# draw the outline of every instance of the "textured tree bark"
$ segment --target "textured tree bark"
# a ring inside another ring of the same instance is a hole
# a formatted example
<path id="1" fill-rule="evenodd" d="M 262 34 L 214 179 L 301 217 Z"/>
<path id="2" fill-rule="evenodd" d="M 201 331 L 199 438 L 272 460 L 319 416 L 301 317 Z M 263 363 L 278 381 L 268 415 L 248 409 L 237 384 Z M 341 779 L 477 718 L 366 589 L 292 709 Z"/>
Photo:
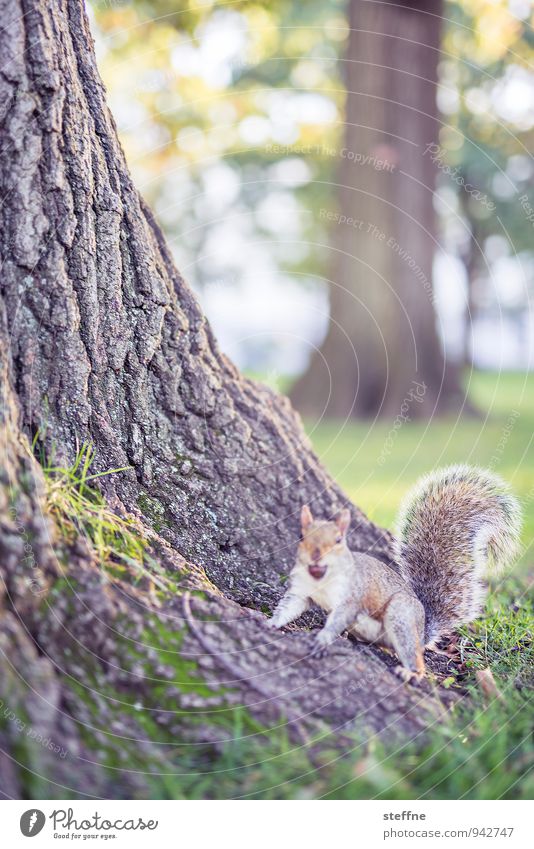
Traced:
<path id="1" fill-rule="evenodd" d="M 444 361 L 436 326 L 432 284 L 432 262 L 436 247 L 433 201 L 435 170 L 426 146 L 437 143 L 439 124 L 436 102 L 437 71 L 442 0 L 415 3 L 350 1 L 350 31 L 346 57 L 347 113 L 344 146 L 340 152 L 338 187 L 339 207 L 331 235 L 335 254 L 331 285 L 329 330 L 321 348 L 312 358 L 308 370 L 294 387 L 290 397 L 298 409 L 311 415 L 356 416 L 397 415 L 411 391 L 419 393 L 417 403 L 411 403 L 411 417 L 424 417 L 458 404 L 461 399 L 456 366 Z"/>
<path id="2" fill-rule="evenodd" d="M 12 712 L 0 719 L 0 775 L 4 796 L 145 795 L 148 773 L 175 767 L 176 739 L 214 741 L 208 717 L 204 726 L 187 722 L 186 711 L 215 704 L 243 704 L 266 725 L 283 714 L 295 736 L 305 740 L 322 722 L 335 729 L 361 715 L 358 728 L 418 734 L 436 703 L 413 688 L 400 688 L 381 652 L 344 642 L 321 670 L 306 658 L 311 638 L 302 632 L 266 638 L 261 609 L 270 607 L 279 597 L 295 551 L 300 505 L 307 501 L 321 517 L 347 504 L 353 512 L 352 546 L 390 562 L 390 538 L 353 507 L 319 464 L 288 401 L 243 378 L 220 351 L 192 293 L 174 267 L 161 232 L 133 186 L 105 100 L 81 0 L 2 0 L 0 170 L 2 185 L 0 324 L 1 410 L 0 549 L 4 593 L 0 610 L 0 700 Z M 146 587 L 107 577 L 84 539 L 61 539 L 47 510 L 41 470 L 28 444 L 34 434 L 59 461 L 71 463 L 81 442 L 93 442 L 99 470 L 131 465 L 130 471 L 101 479 L 102 490 L 115 509 L 133 514 L 151 533 L 151 554 L 184 590 L 195 590 L 194 600 L 180 592 L 158 601 Z M 213 689 L 213 697 L 192 685 L 184 691 L 176 658 L 191 658 L 199 677 Z M 22 723 L 66 749 L 64 756 L 20 730 Z M 229 683 L 232 695 L 216 692 Z"/>

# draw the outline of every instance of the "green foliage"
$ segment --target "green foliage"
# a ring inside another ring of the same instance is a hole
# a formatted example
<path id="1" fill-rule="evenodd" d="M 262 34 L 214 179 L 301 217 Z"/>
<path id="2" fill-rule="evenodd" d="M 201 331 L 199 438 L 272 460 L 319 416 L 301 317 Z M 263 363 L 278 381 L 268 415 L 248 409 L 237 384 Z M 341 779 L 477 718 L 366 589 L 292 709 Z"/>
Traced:
<path id="1" fill-rule="evenodd" d="M 94 15 L 100 66 L 133 175 L 176 248 L 179 266 L 186 267 L 194 285 L 204 290 L 206 310 L 217 325 L 217 311 L 210 300 L 223 285 L 230 296 L 256 285 L 250 268 L 273 266 L 273 279 L 278 274 L 318 296 L 332 273 L 331 232 L 320 210 L 336 210 L 346 101 L 343 60 L 348 34 L 347 2 L 310 0 L 302 4 L 283 2 L 196 2 L 176 4 L 166 0 L 137 0 L 123 5 L 94 0 Z M 532 9 L 512 10 L 508 0 L 455 0 L 445 5 L 437 98 L 441 109 L 439 185 L 440 247 L 463 263 L 470 283 L 470 310 L 496 313 L 520 324 L 532 287 L 532 222 L 525 196 L 531 206 L 533 125 L 527 106 L 533 63 Z M 268 342 L 250 339 L 240 347 L 241 358 L 252 368 L 265 367 L 271 355 Z M 509 260 L 521 285 L 505 287 L 506 274 L 496 262 Z M 232 240 L 243 249 L 233 249 L 229 258 L 219 246 Z M 430 140 L 420 139 L 422 152 Z"/>
<path id="2" fill-rule="evenodd" d="M 333 177 L 338 161 L 334 151 L 340 144 L 345 93 L 336 60 L 346 41 L 347 28 L 340 0 L 326 4 L 311 0 L 305 4 L 243 2 L 171 4 L 168 0 L 137 0 L 120 6 L 94 1 L 94 23 L 99 51 L 99 67 L 109 91 L 110 103 L 134 178 L 155 211 L 167 234 L 176 240 L 179 266 L 187 266 L 192 284 L 205 288 L 222 284 L 234 289 L 248 282 L 248 271 L 236 256 L 221 262 L 210 246 L 212 240 L 224 236 L 229 217 L 234 234 L 246 236 L 248 249 L 269 239 L 269 253 L 279 268 L 296 273 L 305 286 L 316 285 L 317 270 L 324 262 L 325 223 L 317 217 L 320 206 L 336 203 Z M 291 236 L 299 242 L 292 247 L 286 242 L 287 226 L 280 245 L 273 238 L 273 217 L 259 208 L 272 198 L 292 207 L 296 199 Z M 302 175 L 296 183 L 279 172 L 279 165 L 292 158 Z M 222 51 L 209 46 L 216 33 Z M 309 105 L 312 96 L 317 107 L 316 117 Z"/>

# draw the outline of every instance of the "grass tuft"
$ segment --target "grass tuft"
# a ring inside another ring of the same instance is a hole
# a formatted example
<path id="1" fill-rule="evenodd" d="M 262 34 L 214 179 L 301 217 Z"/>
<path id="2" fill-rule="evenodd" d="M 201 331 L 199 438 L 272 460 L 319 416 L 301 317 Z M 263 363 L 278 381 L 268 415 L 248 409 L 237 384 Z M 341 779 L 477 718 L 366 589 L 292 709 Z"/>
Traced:
<path id="1" fill-rule="evenodd" d="M 162 590 L 168 590 L 170 586 L 164 575 L 154 574 L 155 563 L 148 553 L 148 541 L 134 518 L 116 514 L 109 506 L 104 497 L 93 484 L 97 479 L 129 470 L 130 466 L 122 467 L 99 472 L 90 472 L 95 458 L 95 452 L 91 443 L 83 443 L 70 467 L 58 465 L 41 454 L 40 458 L 45 480 L 47 507 L 63 537 L 72 542 L 79 535 L 83 536 L 102 567 L 116 577 L 125 577 L 129 573 L 137 581 L 145 577 Z M 37 442 L 37 435 L 34 439 L 34 450 Z"/>

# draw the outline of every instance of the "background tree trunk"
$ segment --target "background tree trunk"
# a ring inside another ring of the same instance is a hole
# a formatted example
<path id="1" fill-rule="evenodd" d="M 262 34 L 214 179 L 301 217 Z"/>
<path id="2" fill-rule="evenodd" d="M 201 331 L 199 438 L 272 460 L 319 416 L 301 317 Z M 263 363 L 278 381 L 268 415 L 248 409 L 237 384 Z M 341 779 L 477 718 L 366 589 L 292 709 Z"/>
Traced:
<path id="1" fill-rule="evenodd" d="M 411 416 L 425 416 L 458 404 L 460 394 L 456 367 L 444 361 L 436 326 L 432 284 L 432 263 L 436 245 L 433 202 L 435 170 L 426 146 L 437 143 L 439 124 L 436 102 L 436 89 L 442 7 L 441 0 L 413 3 L 352 0 L 349 5 L 350 29 L 345 65 L 347 89 L 345 142 L 340 153 L 338 211 L 332 210 L 332 239 L 335 256 L 331 286 L 329 331 L 321 348 L 312 358 L 308 370 L 294 387 L 290 397 L 298 409 L 311 415 L 354 416 L 395 415 L 417 382 L 421 401 L 411 405 Z"/>
<path id="2" fill-rule="evenodd" d="M 0 553 L 4 590 L 0 611 L 0 697 L 11 712 L 0 720 L 0 774 L 4 796 L 147 795 L 147 773 L 175 767 L 188 741 L 218 744 L 232 737 L 230 718 L 236 704 L 243 704 L 267 726 L 283 714 L 293 735 L 304 741 L 320 722 L 338 729 L 363 712 L 359 729 L 419 732 L 435 703 L 413 688 L 400 687 L 387 668 L 393 662 L 377 650 L 343 641 L 338 652 L 318 668 L 306 658 L 311 643 L 307 633 L 267 636 L 257 609 L 269 609 L 283 592 L 282 576 L 287 574 L 294 555 L 300 506 L 306 501 L 322 517 L 349 503 L 319 464 L 288 401 L 243 378 L 221 353 L 192 293 L 174 267 L 161 232 L 133 187 L 106 103 L 81 0 L 0 0 L 2 48 L 0 166 L 2 186 L 0 325 L 2 458 L 0 485 Z M 86 540 L 62 538 L 47 510 L 42 473 L 28 443 L 36 434 L 46 453 L 69 465 L 83 441 L 93 442 L 99 470 L 130 465 L 132 470 L 101 479 L 102 491 L 116 510 L 136 514 L 140 531 L 150 534 L 152 558 L 176 582 L 176 591 L 157 599 L 149 588 L 106 575 Z M 390 561 L 390 538 L 352 506 L 351 546 Z M 27 734 L 30 727 L 67 750 L 64 757 Z M 215 705 L 218 718 L 199 723 L 190 713 Z"/>

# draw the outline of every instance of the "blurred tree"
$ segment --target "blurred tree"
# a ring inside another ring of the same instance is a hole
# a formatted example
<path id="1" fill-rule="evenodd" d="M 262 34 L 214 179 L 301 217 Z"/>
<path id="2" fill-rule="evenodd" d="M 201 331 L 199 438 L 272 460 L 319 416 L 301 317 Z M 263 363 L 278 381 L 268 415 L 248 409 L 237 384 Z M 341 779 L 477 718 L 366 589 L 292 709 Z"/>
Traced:
<path id="1" fill-rule="evenodd" d="M 253 0 L 231 3 L 134 2 L 117 6 L 97 2 L 93 9 L 98 34 L 97 43 L 100 64 L 123 145 L 136 179 L 163 225 L 178 264 L 185 269 L 228 353 L 263 377 L 272 370 L 294 373 L 303 366 L 303 339 L 320 336 L 326 317 L 326 227 L 317 210 L 332 203 L 332 171 L 343 123 L 344 86 L 339 78 L 337 58 L 348 31 L 343 12 L 345 0 L 258 3 Z M 288 329 L 285 336 L 276 334 L 277 320 L 269 322 L 268 307 L 283 300 Z M 282 356 L 285 343 L 291 346 L 293 357 Z M 264 332 L 255 335 L 254 320 Z"/>
<path id="2" fill-rule="evenodd" d="M 439 125 L 436 101 L 436 90 L 442 8 L 441 0 L 418 3 L 351 1 L 349 7 L 350 34 L 345 62 L 347 90 L 345 145 L 341 153 L 338 179 L 339 207 L 330 217 L 334 222 L 332 237 L 336 252 L 331 286 L 329 331 L 321 348 L 312 358 L 308 370 L 293 388 L 292 399 L 298 408 L 312 415 L 327 414 L 339 417 L 397 413 L 416 386 L 419 402 L 411 404 L 410 417 L 432 414 L 458 404 L 460 396 L 456 367 L 445 361 L 438 336 L 433 299 L 432 266 L 436 243 L 433 197 L 436 169 L 427 150 L 437 144 Z"/>
<path id="3" fill-rule="evenodd" d="M 473 353 L 473 326 L 482 315 L 493 314 L 496 332 L 503 319 L 509 318 L 517 324 L 517 333 L 524 334 L 533 280 L 533 188 L 534 168 L 531 153 L 534 143 L 534 126 L 532 108 L 534 45 L 531 2 L 511 4 L 505 0 L 497 0 L 490 4 L 481 0 L 457 0 L 448 6 L 449 20 L 444 32 L 438 100 L 443 119 L 436 162 L 439 167 L 438 193 L 442 201 L 439 206 L 444 249 L 462 260 L 466 271 L 467 296 L 464 347 L 466 361 L 471 364 Z"/>
<path id="4" fill-rule="evenodd" d="M 348 127 L 352 141 L 343 143 L 345 86 L 340 77 L 340 54 L 347 53 L 346 0 L 259 3 L 249 0 L 233 4 L 144 0 L 112 5 L 94 0 L 99 59 L 129 163 L 168 237 L 173 253 L 195 287 L 226 351 L 256 375 L 293 375 L 303 366 L 307 344 L 321 344 L 329 316 L 326 301 L 328 276 L 353 292 L 359 259 L 332 259 L 332 250 L 347 250 L 375 266 L 393 288 L 383 297 L 387 285 L 374 283 L 373 294 L 384 309 L 378 320 L 385 331 L 394 320 L 400 339 L 388 329 L 386 343 L 364 359 L 356 411 L 373 410 L 366 386 L 368 367 L 370 386 L 385 380 L 384 359 L 389 352 L 389 381 L 382 410 L 399 411 L 392 387 L 407 379 L 392 370 L 398 348 L 413 365 L 415 345 L 436 352 L 418 359 L 418 371 L 432 360 L 438 366 L 424 403 L 413 407 L 413 415 L 433 409 L 436 380 L 440 384 L 444 358 L 434 333 L 435 315 L 422 300 L 433 301 L 429 255 L 433 250 L 431 235 L 415 254 L 406 241 L 417 244 L 416 223 L 406 235 L 407 215 L 398 237 L 389 227 L 390 208 L 365 194 L 371 191 L 404 207 L 408 198 L 429 232 L 434 213 L 417 180 L 432 187 L 438 169 L 439 249 L 457 262 L 446 266 L 453 279 L 443 281 L 440 264 L 435 275 L 440 336 L 451 330 L 458 344 L 449 349 L 458 357 L 463 324 L 465 352 L 471 355 L 471 315 L 489 311 L 524 323 L 529 287 L 512 296 L 504 259 L 515 260 L 515 276 L 532 277 L 532 228 L 527 206 L 518 199 L 527 193 L 532 207 L 532 121 L 529 117 L 532 57 L 531 5 L 500 0 L 456 0 L 445 5 L 439 67 L 438 103 L 441 113 L 438 137 L 433 93 L 425 133 L 439 145 L 439 156 L 428 153 L 421 157 L 421 173 L 393 162 L 402 147 L 405 158 L 416 149 L 409 142 L 424 126 L 423 115 L 413 120 L 426 80 L 416 80 L 410 61 L 431 63 L 423 75 L 434 89 L 436 50 L 423 50 L 400 26 L 437 27 L 428 4 L 412 10 L 386 3 L 361 3 L 359 28 L 382 27 L 385 68 L 366 74 L 365 55 L 377 49 L 378 36 L 360 34 L 361 59 L 345 63 L 346 80 L 350 72 L 355 108 L 377 112 L 388 105 L 386 131 Z M 349 216 L 378 227 L 366 248 L 364 232 L 327 220 L 337 212 L 336 184 L 344 184 Z M 348 367 L 335 383 L 354 398 L 355 356 L 344 336 Z M 399 110 L 389 101 L 409 98 L 403 119 L 412 135 L 403 145 L 392 135 Z M 296 386 L 294 396 L 305 409 L 304 394 L 313 399 L 325 374 L 318 365 L 305 392 Z M 454 402 L 455 368 L 444 371 L 445 381 L 440 403 Z M 450 318 L 443 306 L 454 292 L 467 308 Z M 400 274 L 416 278 L 413 289 L 423 296 L 403 313 L 410 285 Z M 363 162 L 365 143 L 379 145 L 376 160 Z M 366 322 L 358 330 L 360 345 L 372 351 Z M 380 86 L 390 90 L 371 107 L 365 90 L 377 93 Z M 374 244 L 386 232 L 400 247 Z M 283 314 L 290 332 L 278 334 Z M 470 293 L 463 292 L 462 262 Z M 287 357 L 284 343 L 294 346 Z"/>

